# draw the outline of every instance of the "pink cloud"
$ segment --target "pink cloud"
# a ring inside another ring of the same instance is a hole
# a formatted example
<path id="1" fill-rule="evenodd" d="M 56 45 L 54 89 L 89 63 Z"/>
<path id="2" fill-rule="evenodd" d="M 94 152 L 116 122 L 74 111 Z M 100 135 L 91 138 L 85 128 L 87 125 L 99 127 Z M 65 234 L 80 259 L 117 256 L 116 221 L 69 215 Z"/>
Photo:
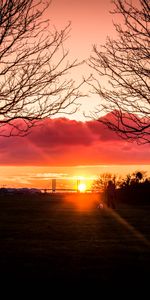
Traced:
<path id="1" fill-rule="evenodd" d="M 3 165 L 55 165 L 73 165 L 106 164 L 150 164 L 150 150 L 148 145 L 138 146 L 132 143 L 128 143 L 117 136 L 97 121 L 93 121 L 81 122 L 70 120 L 63 118 L 56 119 L 45 119 L 40 126 L 33 128 L 31 133 L 24 137 L 0 137 L 0 164 Z"/>
<path id="2" fill-rule="evenodd" d="M 86 123 L 80 122 L 73 120 L 72 121 L 64 118 L 58 118 L 60 119 L 55 119 L 51 120 L 47 119 L 44 121 L 40 127 L 36 127 L 32 132 L 28 139 L 40 146 L 46 148 L 50 145 L 54 147 L 57 147 L 61 145 L 71 146 L 72 145 L 88 145 L 92 143 L 93 139 L 93 135 L 90 129 L 91 128 L 88 128 Z"/>

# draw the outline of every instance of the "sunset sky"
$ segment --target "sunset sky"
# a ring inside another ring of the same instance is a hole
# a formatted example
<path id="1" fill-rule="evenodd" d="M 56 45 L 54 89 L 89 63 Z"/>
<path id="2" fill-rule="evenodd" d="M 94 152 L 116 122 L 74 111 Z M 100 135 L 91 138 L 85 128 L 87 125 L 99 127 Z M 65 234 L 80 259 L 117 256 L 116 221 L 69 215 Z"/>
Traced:
<path id="1" fill-rule="evenodd" d="M 67 45 L 69 45 L 70 53 L 73 56 L 80 59 L 84 59 L 89 57 L 91 50 L 91 45 L 97 43 L 99 44 L 104 43 L 107 35 L 114 35 L 115 31 L 112 25 L 112 20 L 113 16 L 109 12 L 113 8 L 111 0 L 92 0 L 81 0 L 83 1 L 78 0 L 74 1 L 70 0 L 53 0 L 52 3 L 47 12 L 47 16 L 51 19 L 51 24 L 55 24 L 56 28 L 60 29 L 64 28 L 69 21 L 71 21 L 71 28 L 70 37 L 67 42 Z"/>
<path id="2" fill-rule="evenodd" d="M 31 133 L 25 137 L 0 137 L 0 141 L 1 149 L 0 154 L 1 168 L 1 184 L 8 186 L 29 186 L 50 187 L 50 178 L 75 179 L 81 176 L 93 179 L 97 174 L 109 172 L 120 174 L 127 174 L 136 170 L 146 170 L 150 172 L 149 158 L 150 156 L 150 150 L 148 145 L 138 146 L 135 144 L 126 142 L 104 127 L 96 121 L 91 121 L 83 122 L 75 120 L 70 120 L 63 118 L 57 118 L 50 120 L 45 120 L 41 125 L 33 129 Z"/>
<path id="3" fill-rule="evenodd" d="M 66 41 L 65 45 L 66 49 L 69 49 L 69 57 L 71 62 L 76 59 L 80 62 L 89 58 L 92 53 L 92 46 L 95 44 L 100 45 L 104 44 L 108 35 L 115 37 L 116 33 L 113 26 L 113 21 L 120 21 L 121 17 L 116 19 L 114 15 L 110 14 L 110 11 L 112 11 L 113 7 L 111 0 L 86 0 L 78 0 L 74 1 L 70 0 L 53 0 L 51 5 L 48 10 L 46 14 L 48 18 L 50 18 L 51 23 L 50 24 L 55 26 L 59 30 L 63 28 L 71 21 L 71 29 L 69 37 Z M 89 111 L 93 111 L 99 102 L 98 96 L 91 94 L 88 86 L 84 85 L 83 88 L 83 93 L 87 93 L 89 97 L 85 97 L 82 101 L 77 101 L 82 104 L 77 113 L 74 115 L 67 116 L 69 117 L 67 118 L 81 120 L 86 120 L 83 114 L 83 112 L 87 115 L 89 115 Z M 85 63 L 73 71 L 73 76 L 77 83 L 81 82 L 83 75 L 86 79 L 91 74 L 91 70 Z"/>
<path id="4" fill-rule="evenodd" d="M 124 174 L 138 170 L 147 170 L 150 175 L 150 149 L 148 145 L 138 146 L 134 143 L 130 143 L 121 139 L 102 125 L 96 121 L 87 119 L 83 115 L 84 111 L 87 115 L 98 103 L 99 99 L 90 93 L 86 87 L 86 92 L 90 95 L 82 100 L 82 105 L 79 111 L 74 115 L 68 117 L 63 115 L 53 119 L 45 119 L 42 124 L 34 129 L 29 135 L 23 138 L 19 137 L 0 138 L 0 169 L 1 173 L 0 178 L 1 186 L 18 186 L 49 187 L 49 180 L 54 177 L 59 179 L 76 180 L 77 176 L 82 176 L 91 180 L 101 173 L 108 172 Z M 89 57 L 91 53 L 93 44 L 104 44 L 108 35 L 115 37 L 115 33 L 112 22 L 112 16 L 109 12 L 113 7 L 110 0 L 53 0 L 51 5 L 46 12 L 46 17 L 50 18 L 51 24 L 60 29 L 65 27 L 70 20 L 71 22 L 71 28 L 70 37 L 66 42 L 66 48 L 70 48 L 69 59 L 77 59 L 80 61 Z M 77 81 L 81 79 L 82 75 L 86 76 L 90 75 L 91 70 L 84 64 L 75 71 L 74 76 Z"/>

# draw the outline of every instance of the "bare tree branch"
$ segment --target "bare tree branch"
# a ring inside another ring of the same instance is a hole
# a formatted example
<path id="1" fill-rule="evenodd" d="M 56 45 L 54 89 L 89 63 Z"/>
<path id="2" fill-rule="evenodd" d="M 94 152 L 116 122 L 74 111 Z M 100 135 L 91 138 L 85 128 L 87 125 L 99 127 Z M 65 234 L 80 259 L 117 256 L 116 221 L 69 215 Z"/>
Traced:
<path id="1" fill-rule="evenodd" d="M 64 111 L 69 107 L 68 113 L 75 112 L 77 108 L 76 99 L 80 98 L 79 88 L 82 83 L 76 87 L 72 79 L 68 80 L 66 75 L 74 68 L 79 65 L 76 60 L 69 64 L 67 57 L 69 52 L 64 47 L 64 43 L 68 36 L 70 29 L 70 23 L 60 32 L 53 28 L 50 32 L 49 29 L 49 20 L 43 21 L 43 15 L 45 11 L 49 7 L 50 1 L 20 0 L 0 0 L 0 135 L 24 135 L 34 125 L 36 120 L 38 120 L 55 115 Z"/>
<path id="2" fill-rule="evenodd" d="M 150 4 L 148 0 L 140 0 L 134 5 L 132 1 L 115 0 L 113 1 L 115 8 L 113 13 L 122 15 L 124 22 L 122 26 L 119 24 L 114 24 L 118 37 L 115 41 L 109 37 L 101 50 L 94 44 L 93 50 L 94 54 L 89 58 L 89 64 L 95 74 L 92 79 L 89 83 L 96 94 L 100 96 L 100 104 L 94 113 L 94 118 L 100 118 L 102 111 L 104 116 L 98 120 L 103 123 L 118 134 L 123 138 L 140 143 L 150 143 Z"/>

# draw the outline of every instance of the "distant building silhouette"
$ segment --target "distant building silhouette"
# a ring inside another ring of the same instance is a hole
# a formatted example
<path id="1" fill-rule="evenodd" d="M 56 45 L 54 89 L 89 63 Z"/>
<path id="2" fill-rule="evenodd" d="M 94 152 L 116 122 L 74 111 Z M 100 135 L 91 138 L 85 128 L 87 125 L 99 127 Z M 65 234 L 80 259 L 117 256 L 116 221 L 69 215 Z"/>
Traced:
<path id="1" fill-rule="evenodd" d="M 56 179 L 52 179 L 52 192 L 55 192 L 56 190 Z"/>

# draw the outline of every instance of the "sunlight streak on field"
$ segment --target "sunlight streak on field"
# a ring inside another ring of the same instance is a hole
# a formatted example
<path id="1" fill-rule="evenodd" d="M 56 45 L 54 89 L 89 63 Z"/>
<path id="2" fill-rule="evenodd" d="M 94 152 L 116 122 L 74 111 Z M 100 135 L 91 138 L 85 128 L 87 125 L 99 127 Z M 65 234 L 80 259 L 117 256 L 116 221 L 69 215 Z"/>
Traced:
<path id="1" fill-rule="evenodd" d="M 137 238 L 137 239 L 143 243 L 149 248 L 150 248 L 150 243 L 148 239 L 140 232 L 130 224 L 122 217 L 116 212 L 115 211 L 111 209 L 106 209 L 108 210 L 108 214 L 109 212 L 115 220 L 130 231 L 133 236 Z"/>

